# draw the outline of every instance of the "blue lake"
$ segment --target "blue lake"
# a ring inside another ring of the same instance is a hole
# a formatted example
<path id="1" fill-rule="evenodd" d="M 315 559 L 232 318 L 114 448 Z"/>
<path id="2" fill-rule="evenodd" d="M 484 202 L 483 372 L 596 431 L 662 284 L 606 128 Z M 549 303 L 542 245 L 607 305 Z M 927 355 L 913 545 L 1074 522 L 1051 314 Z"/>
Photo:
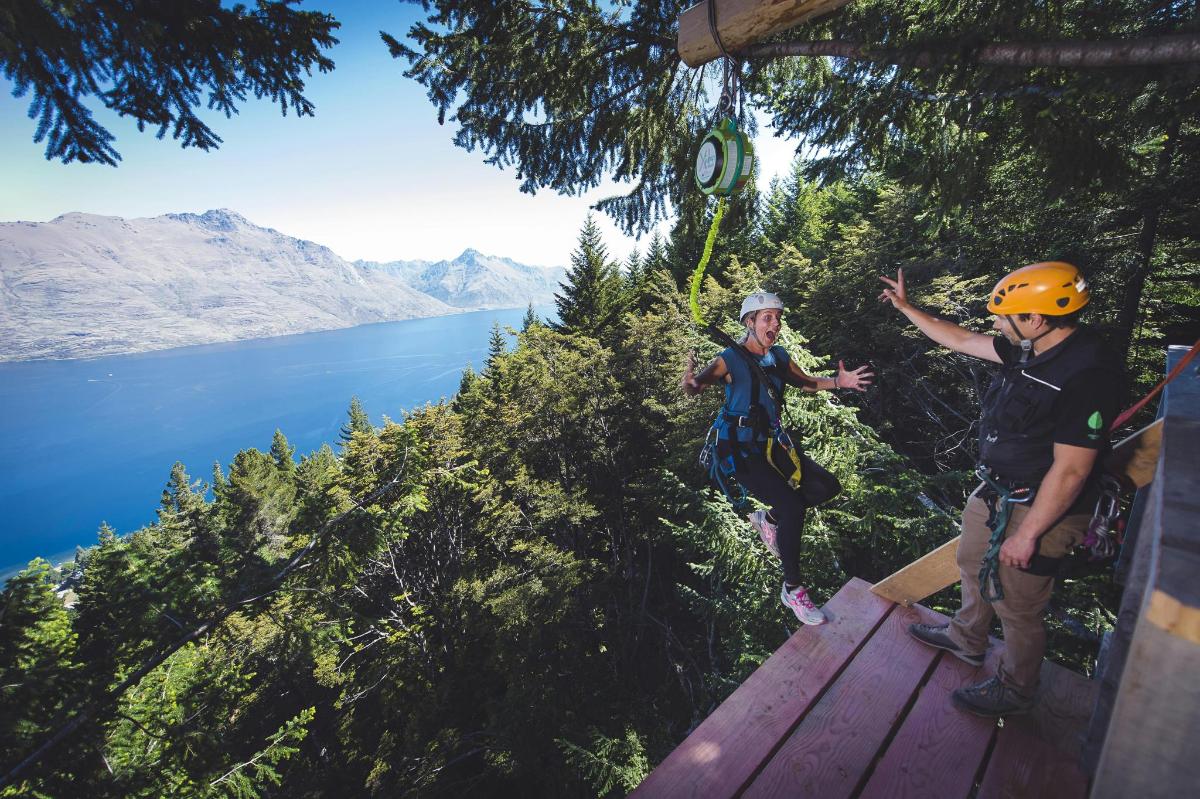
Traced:
<path id="1" fill-rule="evenodd" d="M 8 577 L 37 555 L 57 562 L 72 557 L 76 545 L 92 545 L 102 520 L 124 534 L 151 522 L 173 462 L 182 460 L 190 476 L 209 482 L 215 460 L 225 468 L 239 450 L 254 447 L 266 452 L 278 427 L 301 455 L 337 441 L 352 395 L 357 395 L 374 424 L 381 425 L 383 416 L 399 419 L 403 411 L 454 395 L 466 364 L 482 367 L 493 322 L 519 329 L 525 310 L 507 309 L 357 327 L 348 329 L 85 360 L 0 363 L 0 580 Z M 547 317 L 551 308 L 538 308 Z"/>

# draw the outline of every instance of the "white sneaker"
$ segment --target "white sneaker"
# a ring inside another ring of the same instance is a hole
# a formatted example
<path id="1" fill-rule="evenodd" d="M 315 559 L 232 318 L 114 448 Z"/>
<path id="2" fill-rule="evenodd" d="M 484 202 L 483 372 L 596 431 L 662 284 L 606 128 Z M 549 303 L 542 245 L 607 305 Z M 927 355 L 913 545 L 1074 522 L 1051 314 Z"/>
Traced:
<path id="1" fill-rule="evenodd" d="M 819 625 L 825 622 L 826 618 L 821 610 L 810 600 L 804 587 L 799 586 L 789 592 L 785 584 L 781 593 L 781 600 L 786 607 L 790 608 L 801 622 L 807 625 Z"/>
<path id="2" fill-rule="evenodd" d="M 777 525 L 770 523 L 767 519 L 767 513 L 764 509 L 752 512 L 748 515 L 748 519 L 751 524 L 757 531 L 761 540 L 771 553 L 777 557 L 781 557 L 776 540 L 777 530 Z"/>

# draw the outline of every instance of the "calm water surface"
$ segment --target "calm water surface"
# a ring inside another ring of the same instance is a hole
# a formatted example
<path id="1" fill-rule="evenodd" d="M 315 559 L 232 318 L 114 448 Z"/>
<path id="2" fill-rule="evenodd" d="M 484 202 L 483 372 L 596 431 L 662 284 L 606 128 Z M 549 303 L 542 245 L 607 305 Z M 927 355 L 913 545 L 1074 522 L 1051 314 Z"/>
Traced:
<path id="1" fill-rule="evenodd" d="M 41 361 L 0 365 L 0 580 L 10 575 L 37 555 L 55 562 L 70 558 L 76 545 L 92 545 L 102 520 L 124 534 L 151 522 L 173 462 L 182 461 L 192 477 L 210 481 L 214 461 L 226 468 L 238 450 L 252 447 L 268 451 L 275 428 L 282 430 L 299 455 L 337 441 L 351 397 L 357 395 L 376 426 L 385 414 L 398 419 L 404 410 L 453 395 L 468 362 L 481 369 L 492 323 L 519 328 L 525 310 L 509 309 L 373 325 L 339 330 L 79 361 Z"/>

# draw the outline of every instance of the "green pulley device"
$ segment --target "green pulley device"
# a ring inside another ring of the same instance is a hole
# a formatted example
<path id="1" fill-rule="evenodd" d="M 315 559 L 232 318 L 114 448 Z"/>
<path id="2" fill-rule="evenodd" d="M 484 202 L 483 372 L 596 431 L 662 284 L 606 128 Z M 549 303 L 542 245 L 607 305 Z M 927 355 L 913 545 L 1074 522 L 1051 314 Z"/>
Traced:
<path id="1" fill-rule="evenodd" d="M 750 176 L 754 160 L 753 147 L 744 134 L 737 130 L 735 120 L 727 117 L 705 135 L 698 151 L 695 164 L 695 177 L 698 188 L 707 195 L 729 196 L 743 188 Z"/>

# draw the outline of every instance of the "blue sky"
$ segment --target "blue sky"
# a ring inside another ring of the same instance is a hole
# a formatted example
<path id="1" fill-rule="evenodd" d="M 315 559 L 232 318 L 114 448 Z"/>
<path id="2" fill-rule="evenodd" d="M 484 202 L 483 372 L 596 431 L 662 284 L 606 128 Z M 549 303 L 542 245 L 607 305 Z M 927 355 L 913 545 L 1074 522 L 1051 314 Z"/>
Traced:
<path id="1" fill-rule="evenodd" d="M 483 156 L 453 147 L 453 124 L 440 126 L 420 84 L 402 77 L 406 61 L 392 59 L 378 35 L 380 29 L 401 37 L 421 14 L 420 6 L 391 0 L 306 0 L 301 7 L 329 11 L 340 21 L 339 42 L 330 52 L 337 69 L 310 77 L 305 95 L 316 105 L 316 118 L 281 117 L 278 106 L 251 100 L 231 120 L 214 114 L 209 125 L 225 140 L 217 151 L 184 150 L 169 135 L 162 140 L 99 108 L 96 118 L 116 136 L 114 145 L 124 158 L 118 167 L 45 161 L 43 144 L 33 144 L 34 122 L 26 117 L 30 98 L 13 98 L 11 84 L 0 79 L 0 221 L 46 221 L 71 210 L 130 218 L 229 207 L 257 224 L 323 244 L 345 258 L 379 260 L 452 258 L 468 247 L 532 264 L 566 265 L 590 203 L 619 191 L 617 185 L 602 186 L 582 197 L 564 197 L 544 191 L 532 196 L 520 192 L 514 174 L 483 163 Z M 789 166 L 796 143 L 777 140 L 764 129 L 754 142 L 760 158 L 761 187 Z M 623 259 L 636 244 L 598 214 L 610 255 Z"/>

